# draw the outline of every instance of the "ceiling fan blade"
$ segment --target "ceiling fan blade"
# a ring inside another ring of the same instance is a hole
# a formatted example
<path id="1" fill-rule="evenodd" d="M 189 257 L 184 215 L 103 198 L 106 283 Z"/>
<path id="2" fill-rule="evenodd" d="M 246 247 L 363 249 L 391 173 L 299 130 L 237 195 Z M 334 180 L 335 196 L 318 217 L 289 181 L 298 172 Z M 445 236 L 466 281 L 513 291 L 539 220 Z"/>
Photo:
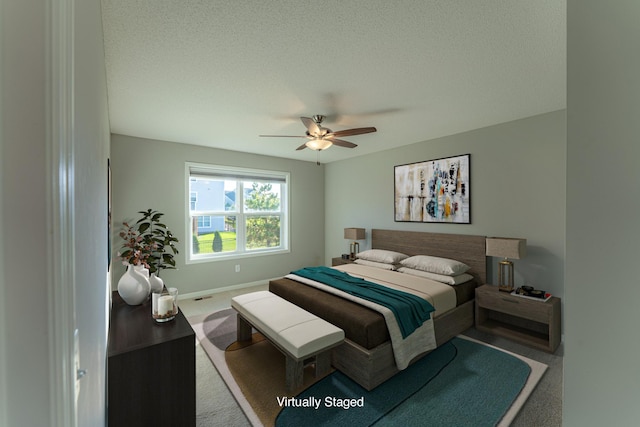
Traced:
<path id="1" fill-rule="evenodd" d="M 283 137 L 302 138 L 307 138 L 307 136 L 305 135 L 267 135 L 259 135 L 259 137 Z"/>
<path id="2" fill-rule="evenodd" d="M 330 133 L 327 137 L 336 137 L 351 136 L 375 132 L 378 130 L 374 127 L 364 127 L 360 128 L 357 128 L 342 130 Z"/>
<path id="3" fill-rule="evenodd" d="M 306 142 L 305 144 L 303 144 L 296 149 L 297 150 L 302 150 L 306 148 L 307 148 Z"/>
<path id="4" fill-rule="evenodd" d="M 329 140 L 335 145 L 347 148 L 353 148 L 357 147 L 357 144 L 356 144 L 346 141 L 338 139 L 333 138 Z"/>
<path id="5" fill-rule="evenodd" d="M 320 128 L 317 123 L 315 123 L 313 119 L 308 117 L 300 117 L 300 118 L 304 125 L 307 129 L 309 134 L 314 135 L 316 135 L 320 133 Z"/>

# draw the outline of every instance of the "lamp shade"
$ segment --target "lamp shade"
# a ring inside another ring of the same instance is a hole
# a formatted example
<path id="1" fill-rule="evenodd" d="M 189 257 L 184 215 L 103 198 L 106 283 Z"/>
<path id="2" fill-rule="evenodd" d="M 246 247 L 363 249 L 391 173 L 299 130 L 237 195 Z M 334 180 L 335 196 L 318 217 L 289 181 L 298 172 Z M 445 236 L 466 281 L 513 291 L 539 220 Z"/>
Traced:
<path id="1" fill-rule="evenodd" d="M 514 238 L 486 238 L 486 256 L 499 257 L 515 259 L 522 259 L 526 254 L 526 239 Z"/>
<path id="2" fill-rule="evenodd" d="M 365 239 L 365 229 L 363 228 L 345 228 L 344 231 L 344 237 L 345 239 L 356 240 L 361 240 Z"/>

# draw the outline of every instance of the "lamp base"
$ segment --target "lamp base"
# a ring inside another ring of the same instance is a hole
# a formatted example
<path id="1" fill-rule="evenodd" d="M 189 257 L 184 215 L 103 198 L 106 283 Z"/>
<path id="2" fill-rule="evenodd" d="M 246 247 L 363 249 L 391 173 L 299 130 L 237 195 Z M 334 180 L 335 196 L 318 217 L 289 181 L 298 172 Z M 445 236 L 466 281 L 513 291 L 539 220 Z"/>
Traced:
<path id="1" fill-rule="evenodd" d="M 508 292 L 510 293 L 514 291 L 513 281 L 513 263 L 506 259 L 499 262 L 498 279 L 498 283 L 499 291 Z"/>
<path id="2" fill-rule="evenodd" d="M 356 258 L 356 255 L 359 251 L 359 243 L 354 241 L 355 242 L 351 242 L 350 247 L 350 259 L 353 260 Z"/>

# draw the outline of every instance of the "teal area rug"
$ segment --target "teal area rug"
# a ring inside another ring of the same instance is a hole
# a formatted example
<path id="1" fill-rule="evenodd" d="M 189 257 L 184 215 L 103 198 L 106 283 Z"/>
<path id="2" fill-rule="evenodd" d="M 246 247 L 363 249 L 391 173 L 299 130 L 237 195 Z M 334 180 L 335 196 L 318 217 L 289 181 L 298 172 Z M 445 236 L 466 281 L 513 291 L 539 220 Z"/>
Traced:
<path id="1" fill-rule="evenodd" d="M 293 400 L 283 402 L 284 407 L 276 419 L 276 426 L 405 426 L 417 425 L 440 426 L 492 426 L 498 424 L 524 388 L 531 373 L 531 367 L 522 360 L 504 352 L 482 344 L 461 338 L 455 338 L 369 393 L 340 372 L 335 372 L 304 391 Z M 294 405 L 308 405 L 301 408 Z"/>

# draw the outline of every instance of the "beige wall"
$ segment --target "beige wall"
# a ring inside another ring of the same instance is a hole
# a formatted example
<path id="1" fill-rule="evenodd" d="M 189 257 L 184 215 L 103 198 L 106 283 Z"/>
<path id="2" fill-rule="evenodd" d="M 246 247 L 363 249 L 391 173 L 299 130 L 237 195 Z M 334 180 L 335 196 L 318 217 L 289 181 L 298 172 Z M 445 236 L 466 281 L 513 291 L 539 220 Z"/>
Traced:
<path id="1" fill-rule="evenodd" d="M 527 258 L 514 261 L 517 286 L 525 282 L 562 297 L 564 289 L 565 174 L 566 156 L 566 119 L 564 110 L 424 142 L 326 165 L 326 200 L 325 213 L 326 243 L 325 262 L 348 251 L 348 243 L 343 238 L 343 227 L 366 227 L 369 240 L 371 228 L 377 228 L 527 238 Z M 393 166 L 468 153 L 470 157 L 471 225 L 394 222 L 393 199 Z M 362 249 L 371 245 L 368 239 Z M 493 268 L 488 273 L 497 275 Z"/>
<path id="2" fill-rule="evenodd" d="M 176 258 L 178 270 L 165 270 L 162 275 L 166 282 L 177 287 L 182 294 L 202 292 L 214 289 L 220 289 L 282 276 L 294 269 L 324 262 L 324 166 L 318 166 L 314 163 L 202 147 L 191 145 L 143 139 L 112 134 L 113 206 L 114 232 L 118 231 L 123 220 L 137 218 L 137 211 L 153 208 L 166 214 L 163 218 L 170 229 L 180 240 L 180 252 Z M 185 162 L 194 162 L 290 172 L 290 253 L 192 264 L 185 264 L 186 244 L 186 192 Z M 116 265 L 112 285 L 114 290 L 123 271 L 122 265 Z M 120 247 L 121 241 L 115 232 L 113 242 L 114 254 Z M 240 273 L 235 272 L 235 264 L 240 264 Z"/>

